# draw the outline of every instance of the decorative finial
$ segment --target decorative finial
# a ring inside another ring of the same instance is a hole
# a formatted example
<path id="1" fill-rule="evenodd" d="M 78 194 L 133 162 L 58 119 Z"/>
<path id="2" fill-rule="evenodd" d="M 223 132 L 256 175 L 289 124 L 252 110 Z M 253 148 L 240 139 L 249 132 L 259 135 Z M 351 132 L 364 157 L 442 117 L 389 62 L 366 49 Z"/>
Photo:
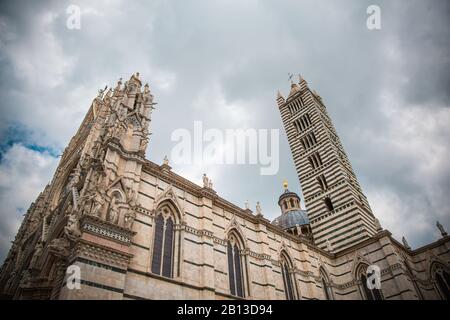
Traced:
<path id="1" fill-rule="evenodd" d="M 279 98 L 283 99 L 284 99 L 284 98 L 279 90 L 277 92 L 277 99 L 281 99 Z"/>
<path id="2" fill-rule="evenodd" d="M 403 235 L 402 240 L 402 242 L 404 246 L 408 249 L 412 249 L 411 248 L 408 243 L 405 237 Z"/>
<path id="3" fill-rule="evenodd" d="M 288 73 L 288 77 L 290 78 L 288 78 L 292 85 L 294 83 L 292 79 L 293 79 L 293 74 L 292 73 Z"/>
<path id="4" fill-rule="evenodd" d="M 330 241 L 329 240 L 328 238 L 326 241 L 327 251 L 331 253 L 333 252 L 333 249 Z"/>
<path id="5" fill-rule="evenodd" d="M 138 80 L 139 78 L 139 74 L 140 76 L 139 72 L 135 72 L 137 73 L 135 75 Z"/>
<path id="6" fill-rule="evenodd" d="M 202 178 L 203 180 L 203 186 L 204 188 L 208 188 L 209 186 L 209 179 L 206 175 L 206 173 L 204 173 Z"/>
<path id="7" fill-rule="evenodd" d="M 169 163 L 169 161 L 167 156 L 166 154 L 163 160 L 163 164 L 165 165 L 168 165 Z"/>
<path id="8" fill-rule="evenodd" d="M 122 78 L 119 78 L 119 79 L 115 88 L 115 91 L 120 90 L 122 85 Z"/>
<path id="9" fill-rule="evenodd" d="M 258 216 L 262 216 L 262 209 L 259 201 L 257 201 L 256 206 L 256 213 Z"/>
<path id="10" fill-rule="evenodd" d="M 285 179 L 284 178 L 283 185 L 284 189 L 287 190 L 288 188 L 288 181 Z"/>
<path id="11" fill-rule="evenodd" d="M 438 221 L 437 220 L 436 225 L 440 232 L 442 236 L 443 237 L 447 236 L 447 233 L 440 222 Z"/>
<path id="12" fill-rule="evenodd" d="M 302 82 L 303 78 L 302 78 L 301 74 L 298 74 L 299 84 Z"/>

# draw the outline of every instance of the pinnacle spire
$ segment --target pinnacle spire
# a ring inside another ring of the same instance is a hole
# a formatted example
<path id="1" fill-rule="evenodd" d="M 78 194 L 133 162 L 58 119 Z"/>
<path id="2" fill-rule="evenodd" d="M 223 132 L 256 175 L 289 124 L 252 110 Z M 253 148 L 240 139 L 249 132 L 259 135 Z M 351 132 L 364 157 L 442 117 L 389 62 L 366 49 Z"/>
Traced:
<path id="1" fill-rule="evenodd" d="M 283 99 L 284 99 L 284 98 L 279 90 L 277 92 L 277 99 L 281 99 L 279 98 Z"/>

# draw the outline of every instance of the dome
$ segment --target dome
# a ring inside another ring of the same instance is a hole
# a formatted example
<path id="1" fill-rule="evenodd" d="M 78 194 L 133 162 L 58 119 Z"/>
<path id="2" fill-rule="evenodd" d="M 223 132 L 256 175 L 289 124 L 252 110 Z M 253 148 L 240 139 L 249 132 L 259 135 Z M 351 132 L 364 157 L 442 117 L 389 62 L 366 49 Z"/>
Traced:
<path id="1" fill-rule="evenodd" d="M 303 225 L 307 225 L 310 223 L 307 214 L 306 210 L 296 210 L 294 211 L 290 211 L 283 214 L 274 220 L 273 219 L 272 224 L 276 225 L 284 230 L 292 228 L 296 226 L 297 225 L 301 226 Z"/>
<path id="2" fill-rule="evenodd" d="M 281 200 L 285 198 L 292 197 L 299 199 L 300 199 L 298 195 L 294 192 L 289 191 L 287 188 L 286 188 L 284 192 L 280 195 L 278 203 L 280 204 Z"/>

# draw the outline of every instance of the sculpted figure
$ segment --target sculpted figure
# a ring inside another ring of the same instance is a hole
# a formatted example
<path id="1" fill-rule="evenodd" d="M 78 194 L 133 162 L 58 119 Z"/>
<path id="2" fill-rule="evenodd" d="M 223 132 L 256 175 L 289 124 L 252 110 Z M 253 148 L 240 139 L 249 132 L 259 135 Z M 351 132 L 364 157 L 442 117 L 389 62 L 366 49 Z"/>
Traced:
<path id="1" fill-rule="evenodd" d="M 134 222 L 134 220 L 135 216 L 133 211 L 129 211 L 125 216 L 124 221 L 124 227 L 128 229 L 131 229 Z"/>
<path id="2" fill-rule="evenodd" d="M 209 180 L 207 176 L 206 177 L 206 173 L 204 173 L 203 176 L 203 187 L 206 188 L 207 188 L 209 184 Z"/>
<path id="3" fill-rule="evenodd" d="M 117 198 L 113 197 L 108 214 L 108 221 L 114 223 L 116 223 L 118 218 L 119 213 L 119 209 L 117 203 Z"/>
<path id="4" fill-rule="evenodd" d="M 136 191 L 134 191 L 131 187 L 128 189 L 127 196 L 127 201 L 130 208 L 134 208 L 137 204 L 137 196 Z"/>
<path id="5" fill-rule="evenodd" d="M 259 200 L 256 204 L 256 211 L 257 215 L 262 215 L 262 211 L 261 206 Z"/>
<path id="6" fill-rule="evenodd" d="M 30 269 L 35 269 L 37 266 L 37 262 L 42 253 L 43 247 L 42 242 L 38 242 L 35 248 L 35 250 L 30 262 Z"/>
<path id="7" fill-rule="evenodd" d="M 94 195 L 93 199 L 92 200 L 92 208 L 91 215 L 98 216 L 99 216 L 100 212 L 100 210 L 103 206 L 105 202 L 103 192 L 98 190 L 97 190 Z"/>
<path id="8" fill-rule="evenodd" d="M 333 251 L 332 246 L 329 240 L 327 238 L 326 243 L 327 247 L 327 251 L 332 252 Z"/>
<path id="9" fill-rule="evenodd" d="M 148 145 L 148 138 L 142 138 L 140 144 L 139 150 L 142 152 L 146 152 L 145 151 Z"/>
<path id="10" fill-rule="evenodd" d="M 165 165 L 169 165 L 169 161 L 167 155 L 166 155 L 163 160 L 163 164 Z"/>
<path id="11" fill-rule="evenodd" d="M 81 236 L 81 232 L 79 226 L 79 221 L 77 215 L 73 213 L 74 214 L 69 215 L 68 221 L 67 225 L 64 228 L 64 232 L 68 239 L 73 241 L 74 240 Z"/>

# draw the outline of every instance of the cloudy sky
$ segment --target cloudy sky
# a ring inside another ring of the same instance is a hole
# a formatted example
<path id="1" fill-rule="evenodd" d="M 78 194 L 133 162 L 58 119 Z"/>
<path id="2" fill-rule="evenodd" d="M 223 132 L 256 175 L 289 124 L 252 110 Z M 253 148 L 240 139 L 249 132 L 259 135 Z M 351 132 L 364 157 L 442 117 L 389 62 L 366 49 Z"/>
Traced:
<path id="1" fill-rule="evenodd" d="M 0 260 L 4 257 L 28 207 L 51 178 L 58 162 L 58 156 L 76 131 L 98 90 L 138 71 L 144 81 L 148 81 L 158 104 L 153 114 L 152 134 L 146 157 L 159 164 L 175 145 L 170 138 L 172 132 L 182 127 L 192 131 L 194 120 L 202 121 L 204 128 L 237 128 L 280 129 L 280 171 L 274 176 L 260 176 L 258 165 L 173 165 L 173 170 L 199 184 L 204 171 L 212 178 L 216 191 L 225 198 L 241 206 L 248 199 L 252 208 L 259 199 L 265 216 L 272 219 L 280 213 L 276 203 L 282 188 L 282 180 L 288 178 L 291 191 L 301 192 L 275 101 L 277 89 L 286 94 L 289 90 L 288 73 L 300 73 L 323 98 L 369 202 L 384 227 L 392 231 L 399 240 L 404 234 L 413 248 L 439 238 L 435 224 L 438 219 L 450 232 L 450 108 L 450 2 L 446 1 L 306 1 L 73 1 L 1 1 L 0 6 Z M 367 6 L 377 4 L 381 9 L 381 30 L 371 31 L 366 28 Z M 67 28 L 67 7 L 75 3 L 81 10 L 81 26 L 80 30 Z"/>

